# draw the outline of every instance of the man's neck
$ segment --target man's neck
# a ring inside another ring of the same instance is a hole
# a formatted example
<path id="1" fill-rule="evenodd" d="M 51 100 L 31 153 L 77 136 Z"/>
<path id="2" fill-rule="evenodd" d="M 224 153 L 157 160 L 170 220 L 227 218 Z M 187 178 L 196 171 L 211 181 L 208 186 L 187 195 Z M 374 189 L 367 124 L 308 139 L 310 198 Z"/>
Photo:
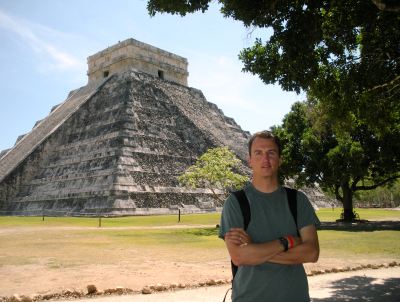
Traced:
<path id="1" fill-rule="evenodd" d="M 265 193 L 270 193 L 276 191 L 279 186 L 279 182 L 277 178 L 262 178 L 260 179 L 253 179 L 252 182 L 253 186 L 259 191 Z"/>

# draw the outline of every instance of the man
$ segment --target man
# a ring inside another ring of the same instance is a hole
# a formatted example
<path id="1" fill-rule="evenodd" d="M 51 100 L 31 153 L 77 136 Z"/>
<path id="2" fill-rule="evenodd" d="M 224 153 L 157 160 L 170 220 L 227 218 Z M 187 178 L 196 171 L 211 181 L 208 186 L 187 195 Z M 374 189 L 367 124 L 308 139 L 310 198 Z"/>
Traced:
<path id="1" fill-rule="evenodd" d="M 232 301 L 258 302 L 263 301 L 274 302 L 301 302 L 310 301 L 306 274 L 302 264 L 308 262 L 317 262 L 319 255 L 319 246 L 316 226 L 320 223 L 309 201 L 303 193 L 297 191 L 297 222 L 299 234 L 298 238 L 297 229 L 287 201 L 286 190 L 279 184 L 278 173 L 281 162 L 281 152 L 279 139 L 267 130 L 253 134 L 249 142 L 249 165 L 253 172 L 252 181 L 244 189 L 250 205 L 251 219 L 246 232 L 243 228 L 244 224 L 239 203 L 232 194 L 225 202 L 221 218 L 220 238 L 223 238 L 233 263 L 239 267 L 232 286 Z"/>

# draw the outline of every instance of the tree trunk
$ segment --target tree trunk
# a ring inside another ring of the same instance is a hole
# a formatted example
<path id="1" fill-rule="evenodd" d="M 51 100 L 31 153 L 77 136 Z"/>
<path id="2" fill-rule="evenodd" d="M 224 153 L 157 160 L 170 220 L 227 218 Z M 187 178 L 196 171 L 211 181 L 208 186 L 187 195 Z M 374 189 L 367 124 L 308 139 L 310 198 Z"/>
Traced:
<path id="1" fill-rule="evenodd" d="M 346 222 L 352 222 L 355 220 L 355 216 L 353 210 L 353 202 L 352 197 L 353 199 L 353 193 L 348 184 L 344 184 L 346 185 L 342 185 L 343 199 L 343 221 Z"/>
<path id="2" fill-rule="evenodd" d="M 210 190 L 211 189 L 213 195 L 212 195 L 215 200 L 216 200 L 218 205 L 221 206 L 224 204 L 225 198 L 223 200 L 220 196 L 220 194 L 217 194 L 211 186 Z"/>

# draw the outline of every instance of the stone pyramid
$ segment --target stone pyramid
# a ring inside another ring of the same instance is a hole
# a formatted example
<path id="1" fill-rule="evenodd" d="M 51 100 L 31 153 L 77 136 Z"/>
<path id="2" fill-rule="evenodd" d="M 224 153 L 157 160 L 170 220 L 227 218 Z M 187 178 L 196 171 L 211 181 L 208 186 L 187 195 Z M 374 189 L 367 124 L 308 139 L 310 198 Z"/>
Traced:
<path id="1" fill-rule="evenodd" d="M 13 148 L 0 154 L 0 210 L 2 215 L 135 215 L 176 213 L 178 208 L 188 212 L 201 212 L 215 210 L 217 205 L 208 189 L 189 189 L 179 186 L 177 178 L 195 159 L 209 148 L 219 146 L 227 146 L 245 161 L 246 153 L 245 146 L 250 134 L 242 130 L 233 119 L 226 117 L 217 106 L 207 101 L 201 91 L 187 86 L 187 59 L 132 39 L 127 39 L 88 58 L 89 84 L 71 92 L 66 100 L 54 108 L 46 118 L 38 122 L 30 132 L 18 140 Z"/>

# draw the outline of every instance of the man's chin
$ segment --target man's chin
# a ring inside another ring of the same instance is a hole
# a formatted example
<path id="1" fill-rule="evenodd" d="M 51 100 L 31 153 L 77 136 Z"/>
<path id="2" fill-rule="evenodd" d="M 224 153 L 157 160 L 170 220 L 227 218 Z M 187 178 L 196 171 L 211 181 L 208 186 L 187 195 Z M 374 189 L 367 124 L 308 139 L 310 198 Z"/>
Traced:
<path id="1" fill-rule="evenodd" d="M 276 177 L 276 174 L 274 173 L 262 173 L 258 175 L 258 177 L 263 178 L 271 178 Z"/>

